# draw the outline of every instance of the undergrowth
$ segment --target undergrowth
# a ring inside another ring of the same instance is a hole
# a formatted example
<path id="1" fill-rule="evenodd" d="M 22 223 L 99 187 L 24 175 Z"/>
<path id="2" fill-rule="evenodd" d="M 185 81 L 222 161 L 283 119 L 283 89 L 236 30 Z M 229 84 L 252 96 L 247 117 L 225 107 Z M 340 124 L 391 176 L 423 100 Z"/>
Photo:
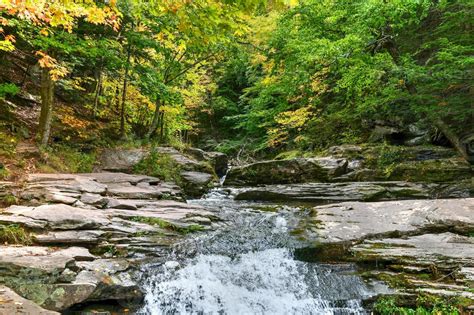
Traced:
<path id="1" fill-rule="evenodd" d="M 0 224 L 0 242 L 4 244 L 19 244 L 28 245 L 32 243 L 31 237 L 27 231 L 19 225 L 15 224 L 6 225 Z"/>

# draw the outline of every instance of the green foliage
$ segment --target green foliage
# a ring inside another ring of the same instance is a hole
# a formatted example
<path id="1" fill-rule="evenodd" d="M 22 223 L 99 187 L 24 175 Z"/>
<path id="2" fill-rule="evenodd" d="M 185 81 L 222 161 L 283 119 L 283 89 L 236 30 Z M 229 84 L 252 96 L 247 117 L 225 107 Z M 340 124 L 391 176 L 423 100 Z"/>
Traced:
<path id="1" fill-rule="evenodd" d="M 18 200 L 15 195 L 9 193 L 5 195 L 4 195 L 0 201 L 0 204 L 6 205 L 7 206 L 14 205 L 18 203 Z M 1 172 L 0 174 L 0 179 L 1 177 Z"/>
<path id="2" fill-rule="evenodd" d="M 0 84 L 0 99 L 6 98 L 4 97 L 8 95 L 12 96 L 16 95 L 20 90 L 15 84 L 11 83 L 2 83 L 4 84 Z"/>
<path id="3" fill-rule="evenodd" d="M 166 181 L 174 181 L 178 183 L 180 182 L 180 176 L 179 178 L 180 168 L 176 163 L 169 155 L 165 154 L 161 154 L 153 150 L 150 154 L 135 165 L 133 171 L 137 174 L 143 174 L 151 176 L 157 177 Z"/>
<path id="4" fill-rule="evenodd" d="M 459 131 L 465 130 L 471 113 L 468 73 L 472 72 L 473 39 L 469 34 L 473 5 L 467 1 L 438 2 L 413 0 L 405 1 L 362 1 L 335 0 L 323 1 L 303 1 L 279 17 L 276 26 L 258 47 L 246 46 L 231 54 L 218 72 L 220 80 L 211 102 L 222 123 L 212 123 L 213 128 L 221 128 L 221 135 L 228 135 L 228 144 L 243 139 L 256 151 L 316 150 L 340 143 L 359 143 L 368 140 L 371 121 L 396 119 L 405 124 L 424 118 L 433 119 L 442 118 Z M 252 43 L 253 37 L 246 39 Z"/>
<path id="5" fill-rule="evenodd" d="M 7 179 L 10 174 L 8 170 L 4 165 L 0 163 L 0 180 L 2 180 Z"/>
<path id="6" fill-rule="evenodd" d="M 24 230 L 21 226 L 15 224 L 5 225 L 0 223 L 0 242 L 6 244 L 16 244 L 31 245 L 32 241 L 31 237 L 28 232 Z"/>
<path id="7" fill-rule="evenodd" d="M 88 173 L 92 171 L 96 159 L 94 152 L 82 152 L 80 149 L 64 145 L 57 144 L 43 150 L 42 155 L 42 162 L 39 166 L 43 171 L 54 172 Z"/>
<path id="8" fill-rule="evenodd" d="M 444 299 L 432 296 L 424 296 L 420 295 L 417 300 L 418 307 L 414 308 L 404 307 L 398 306 L 396 300 L 393 298 L 379 298 L 377 302 L 375 303 L 374 308 L 377 314 L 386 315 L 390 315 L 394 314 L 401 315 L 439 315 L 437 314 L 456 315 L 461 314 L 458 308 L 454 305 L 452 301 L 442 300 Z"/>

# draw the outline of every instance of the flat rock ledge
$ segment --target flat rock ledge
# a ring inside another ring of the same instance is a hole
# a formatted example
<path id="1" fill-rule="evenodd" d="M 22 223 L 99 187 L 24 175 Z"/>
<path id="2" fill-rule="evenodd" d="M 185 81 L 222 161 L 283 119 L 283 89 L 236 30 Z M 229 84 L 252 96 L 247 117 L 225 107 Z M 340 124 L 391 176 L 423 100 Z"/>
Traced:
<path id="1" fill-rule="evenodd" d="M 467 185 L 459 184 L 413 183 L 400 181 L 378 182 L 353 182 L 331 183 L 312 183 L 277 185 L 268 185 L 257 187 L 234 189 L 232 192 L 236 200 L 286 201 L 316 202 L 321 201 L 375 201 L 384 200 L 446 198 L 454 198 L 469 197 L 470 193 Z"/>
<path id="2" fill-rule="evenodd" d="M 298 233 L 312 244 L 309 253 L 329 261 L 345 259 L 362 265 L 365 271 L 363 276 L 372 279 L 383 280 L 397 290 L 399 295 L 415 296 L 422 293 L 461 299 L 466 310 L 471 310 L 474 303 L 474 240 L 472 236 L 474 229 L 474 198 L 461 198 L 460 199 L 408 200 L 377 202 L 346 202 L 314 207 L 311 218 L 301 223 Z"/>
<path id="3" fill-rule="evenodd" d="M 220 224 L 214 214 L 197 205 L 191 205 L 181 201 L 181 192 L 176 186 L 153 177 L 118 173 L 94 173 L 90 174 L 32 174 L 16 192 L 19 200 L 29 205 L 7 207 L 0 210 L 0 225 L 20 227 L 25 240 L 23 245 L 9 244 L 0 247 L 0 285 L 6 285 L 9 297 L 11 290 L 32 302 L 27 304 L 29 308 L 38 307 L 38 313 L 31 310 L 30 314 L 42 313 L 41 308 L 54 311 L 63 311 L 76 304 L 93 301 L 116 300 L 132 305 L 142 300 L 143 295 L 133 275 L 141 264 L 149 259 L 162 257 L 174 243 L 182 239 L 186 233 L 214 228 Z M 0 307 L 10 310 L 15 307 L 15 298 L 9 298 L 9 302 Z"/>

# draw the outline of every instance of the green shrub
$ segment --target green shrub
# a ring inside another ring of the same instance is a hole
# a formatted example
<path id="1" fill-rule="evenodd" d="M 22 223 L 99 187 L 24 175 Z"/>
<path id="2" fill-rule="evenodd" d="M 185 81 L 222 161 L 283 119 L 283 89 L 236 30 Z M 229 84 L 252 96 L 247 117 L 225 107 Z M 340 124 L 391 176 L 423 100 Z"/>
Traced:
<path id="1" fill-rule="evenodd" d="M 92 171 L 96 158 L 95 153 L 85 153 L 76 148 L 63 145 L 54 145 L 42 151 L 43 162 L 38 165 L 39 168 L 45 170 L 62 172 L 81 173 L 87 173 Z"/>
<path id="2" fill-rule="evenodd" d="M 7 95 L 16 95 L 20 90 L 20 88 L 14 84 L 12 83 L 3 83 L 1 84 L 0 85 L 0 99 L 6 98 L 4 97 Z"/>
<path id="3" fill-rule="evenodd" d="M 7 206 L 14 205 L 18 203 L 18 201 L 16 197 L 12 194 L 9 193 L 4 196 L 3 195 L 2 201 L 1 203 Z"/>
<path id="4" fill-rule="evenodd" d="M 133 171 L 138 174 L 143 174 L 151 176 L 157 177 L 166 181 L 174 181 L 178 183 L 180 182 L 180 175 L 179 177 L 180 169 L 176 163 L 169 155 L 165 154 L 160 154 L 156 151 L 152 151 L 150 155 L 141 160 L 138 164 L 135 165 Z"/>
<path id="5" fill-rule="evenodd" d="M 5 244 L 21 244 L 28 245 L 32 243 L 31 237 L 28 232 L 23 229 L 20 225 L 14 224 L 6 225 L 0 224 L 0 242 Z"/>
<path id="6" fill-rule="evenodd" d="M 457 307 L 452 302 L 433 296 L 420 295 L 417 299 L 417 304 L 416 308 L 404 307 L 398 306 L 394 297 L 385 297 L 379 298 L 377 302 L 374 305 L 374 310 L 376 314 L 387 315 L 457 315 L 461 314 Z"/>

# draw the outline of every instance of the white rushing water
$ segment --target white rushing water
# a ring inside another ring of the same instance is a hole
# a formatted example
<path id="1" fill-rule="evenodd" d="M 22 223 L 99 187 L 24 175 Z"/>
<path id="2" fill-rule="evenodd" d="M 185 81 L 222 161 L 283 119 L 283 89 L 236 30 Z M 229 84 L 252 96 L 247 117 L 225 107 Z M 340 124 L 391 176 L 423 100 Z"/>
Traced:
<path id="1" fill-rule="evenodd" d="M 145 314 L 291 314 L 366 314 L 359 299 L 370 294 L 361 280 L 352 274 L 352 269 L 323 265 L 294 260 L 293 249 L 284 246 L 282 240 L 288 238 L 289 218 L 277 213 L 260 212 L 253 210 L 247 211 L 249 206 L 227 200 L 219 200 L 214 193 L 211 198 L 203 202 L 207 208 L 218 205 L 223 216 L 232 223 L 229 227 L 210 235 L 206 235 L 190 240 L 169 257 L 165 263 L 150 266 L 147 271 L 148 275 L 144 285 L 146 290 L 145 305 L 140 313 Z"/>

